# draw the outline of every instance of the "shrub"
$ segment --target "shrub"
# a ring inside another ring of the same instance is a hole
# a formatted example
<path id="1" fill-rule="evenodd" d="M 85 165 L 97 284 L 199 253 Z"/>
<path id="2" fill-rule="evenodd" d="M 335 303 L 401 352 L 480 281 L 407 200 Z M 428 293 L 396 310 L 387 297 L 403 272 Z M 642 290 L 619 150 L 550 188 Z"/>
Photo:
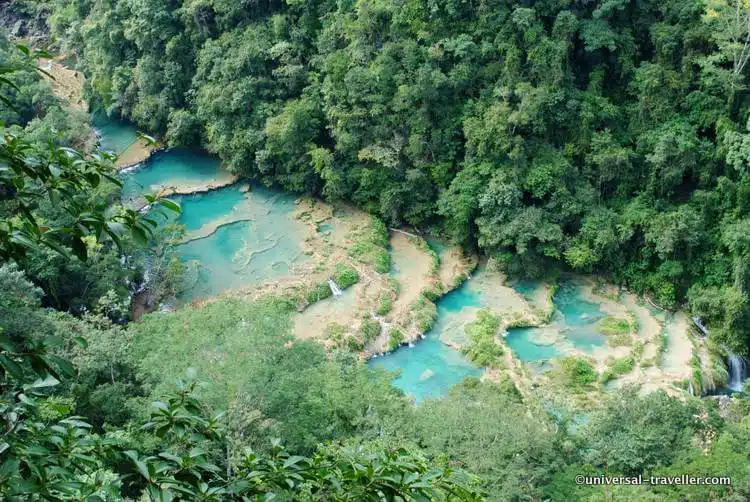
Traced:
<path id="1" fill-rule="evenodd" d="M 595 369 L 586 359 L 579 357 L 572 356 L 564 358 L 559 361 L 560 372 L 563 379 L 563 382 L 568 389 L 574 392 L 583 392 L 592 388 L 592 384 L 597 380 L 597 375 Z"/>
<path id="2" fill-rule="evenodd" d="M 390 331 L 389 336 L 388 349 L 393 350 L 399 347 L 404 341 L 404 336 L 401 330 L 395 328 Z"/>
<path id="3" fill-rule="evenodd" d="M 363 343 L 354 336 L 351 335 L 347 337 L 345 344 L 348 349 L 353 352 L 358 352 L 364 349 Z"/>
<path id="4" fill-rule="evenodd" d="M 371 220 L 370 227 L 354 235 L 354 244 L 349 248 L 349 255 L 361 262 L 371 264 L 378 273 L 386 273 L 390 271 L 391 262 L 389 253 L 387 249 L 389 241 L 389 235 L 388 230 L 383 222 L 375 218 Z"/>
<path id="5" fill-rule="evenodd" d="M 336 272 L 334 278 L 337 283 L 341 289 L 345 289 L 355 284 L 359 281 L 359 275 L 357 271 L 352 266 L 345 264 L 338 264 L 336 268 Z"/>
<path id="6" fill-rule="evenodd" d="M 329 285 L 327 281 L 320 283 L 316 284 L 313 288 L 306 293 L 306 299 L 311 303 L 313 303 L 327 298 L 331 296 L 332 292 Z"/>
<path id="7" fill-rule="evenodd" d="M 607 316 L 599 322 L 599 331 L 603 334 L 608 336 L 613 335 L 629 334 L 631 329 L 630 327 L 630 323 L 627 319 L 617 318 L 611 316 Z"/>
<path id="8" fill-rule="evenodd" d="M 388 286 L 391 291 L 392 291 L 397 298 L 400 293 L 400 284 L 397 279 L 393 277 L 389 277 L 387 283 L 388 281 Z"/>
<path id="9" fill-rule="evenodd" d="M 613 361 L 608 369 L 603 372 L 601 378 L 602 384 L 620 376 L 631 372 L 635 366 L 635 360 L 632 356 L 628 356 Z"/>
<path id="10" fill-rule="evenodd" d="M 424 296 L 422 295 L 416 300 L 412 306 L 412 312 L 413 318 L 417 327 L 421 333 L 425 333 L 430 330 L 433 326 L 437 316 L 437 309 L 434 303 Z"/>
<path id="11" fill-rule="evenodd" d="M 643 343 L 644 342 L 638 341 L 634 344 L 633 351 L 633 355 L 636 359 L 640 359 L 642 357 L 645 347 Z"/>
<path id="12" fill-rule="evenodd" d="M 392 307 L 392 297 L 388 294 L 384 294 L 380 296 L 379 305 L 376 311 L 377 315 L 383 315 L 387 314 L 391 311 Z"/>
<path id="13" fill-rule="evenodd" d="M 370 240 L 374 245 L 382 247 L 387 247 L 389 243 L 390 237 L 389 232 L 385 224 L 382 220 L 373 217 L 371 220 L 371 225 L 369 235 Z"/>
<path id="14" fill-rule="evenodd" d="M 631 323 L 628 319 L 619 318 L 608 316 L 598 322 L 598 328 L 601 333 L 607 337 L 607 342 L 611 347 L 624 346 L 630 346 L 633 342 L 631 334 L 632 330 Z"/>
<path id="15" fill-rule="evenodd" d="M 379 322 L 368 315 L 367 315 L 362 318 L 362 321 L 360 327 L 360 334 L 362 335 L 363 343 L 366 344 L 376 339 L 380 335 L 381 331 L 381 326 Z"/>
<path id="16" fill-rule="evenodd" d="M 389 272 L 391 267 L 391 260 L 390 253 L 386 249 L 378 249 L 374 252 L 373 265 L 375 271 L 379 273 L 384 274 Z"/>
<path id="17" fill-rule="evenodd" d="M 469 344 L 463 351 L 471 361 L 480 366 L 493 366 L 504 353 L 503 347 L 495 342 L 495 336 L 500 326 L 500 318 L 491 314 L 486 310 L 482 310 L 478 312 L 477 318 L 465 327 L 465 332 L 467 336 Z"/>
<path id="18" fill-rule="evenodd" d="M 328 324 L 325 329 L 325 338 L 331 340 L 338 345 L 342 342 L 345 331 L 345 326 L 334 322 Z"/>

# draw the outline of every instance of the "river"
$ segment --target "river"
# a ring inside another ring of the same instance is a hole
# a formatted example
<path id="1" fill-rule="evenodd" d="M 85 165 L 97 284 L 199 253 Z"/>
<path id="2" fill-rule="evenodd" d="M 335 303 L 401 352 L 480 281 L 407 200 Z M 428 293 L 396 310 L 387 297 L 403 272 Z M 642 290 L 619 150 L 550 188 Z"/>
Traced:
<path id="1" fill-rule="evenodd" d="M 185 302 L 213 297 L 227 291 L 293 276 L 296 268 L 308 259 L 302 244 L 306 237 L 304 224 L 292 216 L 297 202 L 294 196 L 276 190 L 234 181 L 220 166 L 218 160 L 202 152 L 176 149 L 156 153 L 143 165 L 123 172 L 123 200 L 128 203 L 138 200 L 145 190 L 169 189 L 179 194 L 174 196 L 181 203 L 183 210 L 177 221 L 185 226 L 187 233 L 184 243 L 177 247 L 177 257 L 193 269 L 190 283 L 178 300 Z M 523 281 L 508 285 L 503 278 L 481 267 L 459 287 L 436 301 L 437 321 L 423 339 L 386 354 L 377 355 L 368 362 L 369 366 L 399 372 L 393 383 L 417 401 L 444 395 L 465 377 L 480 377 L 484 370 L 473 365 L 453 346 L 464 342 L 464 326 L 473 319 L 480 308 L 495 312 L 516 311 L 532 308 L 545 294 L 543 282 Z M 562 282 L 553 299 L 555 309 L 550 323 L 542 327 L 512 328 L 505 333 L 505 342 L 516 358 L 526 363 L 535 371 L 545 371 L 550 360 L 571 354 L 586 355 L 602 362 L 613 355 L 606 350 L 607 341 L 597 328 L 597 323 L 608 314 L 605 302 L 586 296 L 583 282 L 575 279 Z M 119 153 L 125 150 L 137 137 L 131 126 L 96 116 L 94 122 L 103 147 Z M 348 308 L 353 303 L 352 292 L 330 299 L 318 309 L 336 310 L 338 303 Z M 432 240 L 430 244 L 439 255 L 447 249 L 441 242 Z M 317 227 L 323 234 L 332 234 L 331 223 L 324 222 Z M 687 375 L 682 368 L 668 368 L 674 372 L 670 377 L 678 379 Z M 667 333 L 674 330 L 667 321 Z M 398 269 L 391 274 L 398 279 Z M 644 378 L 650 378 L 644 369 Z"/>

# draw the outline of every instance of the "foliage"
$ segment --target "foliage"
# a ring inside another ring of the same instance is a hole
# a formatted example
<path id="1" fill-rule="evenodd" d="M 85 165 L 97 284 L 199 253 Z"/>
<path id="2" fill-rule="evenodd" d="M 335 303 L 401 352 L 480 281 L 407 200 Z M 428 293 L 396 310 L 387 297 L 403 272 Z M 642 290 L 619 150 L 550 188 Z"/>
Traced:
<path id="1" fill-rule="evenodd" d="M 56 413 L 45 412 L 55 398 L 45 398 L 45 392 L 59 384 L 58 380 L 47 372 L 53 368 L 38 367 L 38 379 L 25 385 L 22 373 L 13 372 L 0 404 L 0 410 L 9 427 L 3 436 L 0 481 L 4 494 L 15 498 L 31 496 L 58 500 L 88 498 L 117 497 L 121 492 L 142 493 L 153 501 L 178 497 L 211 499 L 279 496 L 283 498 L 305 495 L 322 500 L 338 500 L 352 496 L 363 499 L 385 495 L 391 498 L 429 497 L 434 500 L 458 499 L 463 500 L 481 500 L 479 491 L 455 481 L 451 469 L 430 466 L 425 460 L 402 449 L 366 454 L 356 450 L 341 453 L 323 448 L 311 458 L 289 455 L 275 442 L 269 455 L 259 455 L 246 450 L 235 465 L 223 467 L 222 446 L 230 447 L 226 424 L 221 415 L 211 415 L 196 395 L 196 382 L 181 386 L 164 400 L 156 402 L 149 421 L 141 426 L 141 430 L 160 439 L 165 449 L 155 454 L 125 448 L 112 434 L 104 439 L 90 432 L 91 426 L 80 417 L 67 415 L 64 405 L 58 404 Z M 17 360 L 31 359 L 28 354 L 14 354 L 3 350 L 3 370 L 9 369 L 9 356 Z"/>
<path id="2" fill-rule="evenodd" d="M 214 409 L 226 409 L 232 403 L 258 411 L 262 417 L 247 424 L 246 441 L 256 449 L 265 449 L 273 437 L 283 437 L 291 451 L 310 452 L 321 442 L 356 433 L 375 430 L 386 420 L 397 414 L 407 403 L 393 398 L 397 393 L 384 375 L 374 378 L 371 372 L 352 355 L 345 353 L 328 354 L 318 342 L 297 340 L 291 336 L 290 304 L 279 300 L 265 299 L 254 304 L 232 299 L 213 302 L 200 309 L 181 309 L 168 315 L 156 313 L 145 316 L 137 323 L 128 326 L 131 339 L 130 355 L 138 363 L 138 376 L 153 398 L 167 392 L 172 381 L 182 377 L 188 368 L 207 383 L 203 401 Z M 379 334 L 380 324 L 372 319 L 372 333 Z"/>
<path id="3" fill-rule="evenodd" d="M 750 341 L 748 289 L 748 160 L 747 99 L 749 8 L 740 0 L 647 0 L 635 6 L 614 2 L 516 4 L 496 1 L 478 5 L 309 1 L 262 5 L 248 12 L 228 2 L 71 2 L 56 0 L 50 22 L 54 34 L 78 55 L 78 65 L 88 78 L 88 98 L 175 145 L 203 143 L 234 171 L 291 190 L 351 201 L 382 218 L 387 225 L 433 226 L 456 242 L 498 257 L 512 273 L 540 276 L 554 267 L 602 273 L 668 307 L 688 300 L 721 340 L 739 353 Z M 385 273 L 388 267 L 386 251 L 358 242 L 354 254 Z M 31 90 L 19 100 L 28 108 L 36 92 Z"/>
<path id="4" fill-rule="evenodd" d="M 101 152 L 87 154 L 68 147 L 51 144 L 41 145 L 28 140 L 23 132 L 5 127 L 0 123 L 0 217 L 0 259 L 22 258 L 28 250 L 48 248 L 68 257 L 70 249 L 81 262 L 87 259 L 91 245 L 109 238 L 120 248 L 124 236 L 127 232 L 144 245 L 152 236 L 156 222 L 134 210 L 102 203 L 94 204 L 85 196 L 105 181 L 120 186 L 122 182 L 115 176 L 111 156 Z M 38 52 L 33 53 L 23 46 L 17 46 L 23 56 L 20 60 L 0 61 L 0 87 L 21 90 L 11 79 L 16 71 L 35 69 L 35 58 L 48 56 Z M 58 214 L 66 217 L 61 219 L 43 218 L 36 210 L 38 205 L 46 202 L 55 207 Z M 179 212 L 179 206 L 172 201 L 147 195 L 148 202 Z M 13 111 L 19 96 L 2 96 L 2 102 Z M 7 51 L 6 42 L 0 39 L 0 49 Z M 94 243 L 87 244 L 89 237 Z"/>
<path id="5" fill-rule="evenodd" d="M 633 344 L 632 335 L 636 330 L 628 319 L 619 318 L 611 316 L 607 316 L 597 323 L 597 327 L 600 332 L 607 337 L 607 342 L 611 347 L 625 346 L 629 346 Z"/>
<path id="6" fill-rule="evenodd" d="M 313 303 L 330 297 L 333 294 L 331 290 L 330 286 L 327 281 L 326 281 L 315 284 L 311 289 L 309 289 L 306 294 L 306 298 L 309 303 Z"/>
<path id="7" fill-rule="evenodd" d="M 582 432 L 587 438 L 587 451 L 584 457 L 595 467 L 604 467 L 632 475 L 640 473 L 646 469 L 670 462 L 676 452 L 688 446 L 692 433 L 700 429 L 700 424 L 695 421 L 696 407 L 694 403 L 683 404 L 679 399 L 668 396 L 661 391 L 653 392 L 642 398 L 638 397 L 636 391 L 632 389 L 627 392 L 612 395 L 607 401 L 604 408 L 594 413 Z"/>
<path id="8" fill-rule="evenodd" d="M 413 321 L 420 333 L 427 333 L 433 326 L 437 317 L 437 307 L 433 302 L 423 295 L 420 295 L 411 307 L 411 317 Z"/>
<path id="9" fill-rule="evenodd" d="M 477 314 L 476 319 L 466 325 L 464 329 L 468 340 L 468 345 L 462 349 L 469 359 L 479 366 L 494 366 L 498 360 L 504 353 L 504 349 L 496 340 L 496 336 L 500 325 L 500 321 L 499 317 L 492 315 L 488 310 L 480 310 Z"/>
<path id="10" fill-rule="evenodd" d="M 377 306 L 376 313 L 378 315 L 385 315 L 389 313 L 392 308 L 392 304 L 393 300 L 390 294 L 382 294 L 379 299 L 378 308 Z"/>
<path id="11" fill-rule="evenodd" d="M 362 319 L 360 324 L 359 333 L 362 339 L 364 346 L 376 339 L 380 335 L 382 328 L 380 322 L 372 317 L 371 315 L 365 315 Z"/>
<path id="12" fill-rule="evenodd" d="M 558 360 L 559 368 L 559 373 L 563 383 L 570 392 L 584 392 L 592 389 L 592 385 L 597 379 L 597 374 L 591 363 L 584 358 L 573 356 L 569 356 Z"/>
<path id="13" fill-rule="evenodd" d="M 388 273 L 391 265 L 390 254 L 387 249 L 389 241 L 388 231 L 383 222 L 376 218 L 372 218 L 367 227 L 356 233 L 354 242 L 349 251 L 350 255 L 361 262 L 372 264 L 376 272 L 383 274 Z"/>
<path id="14" fill-rule="evenodd" d="M 334 279 L 341 289 L 345 289 L 355 284 L 359 281 L 359 275 L 355 268 L 349 265 L 345 264 L 338 264 L 336 268 L 336 272 L 334 276 Z"/>
<path id="15" fill-rule="evenodd" d="M 394 350 L 400 346 L 404 341 L 404 334 L 400 329 L 396 328 L 392 328 L 389 332 L 388 346 L 388 350 Z"/>
<path id="16" fill-rule="evenodd" d="M 481 382 L 475 379 L 468 379 L 452 389 L 449 395 L 439 400 L 428 400 L 417 407 L 414 419 L 404 426 L 406 435 L 420 441 L 428 452 L 438 455 L 445 455 L 450 461 L 461 465 L 480 476 L 489 501 L 498 501 L 542 498 L 538 487 L 545 483 L 553 472 L 560 467 L 562 458 L 572 453 L 572 444 L 566 444 L 555 434 L 547 413 L 541 409 L 529 414 L 514 388 L 505 388 L 491 382 Z"/>
<path id="17" fill-rule="evenodd" d="M 612 361 L 607 369 L 601 374 L 600 380 L 602 383 L 606 383 L 611 380 L 620 376 L 631 372 L 635 366 L 635 359 L 629 355 Z"/>
<path id="18" fill-rule="evenodd" d="M 599 321 L 598 327 L 601 333 L 608 336 L 613 335 L 617 335 L 630 334 L 631 330 L 630 324 L 627 319 L 617 318 L 610 315 Z"/>

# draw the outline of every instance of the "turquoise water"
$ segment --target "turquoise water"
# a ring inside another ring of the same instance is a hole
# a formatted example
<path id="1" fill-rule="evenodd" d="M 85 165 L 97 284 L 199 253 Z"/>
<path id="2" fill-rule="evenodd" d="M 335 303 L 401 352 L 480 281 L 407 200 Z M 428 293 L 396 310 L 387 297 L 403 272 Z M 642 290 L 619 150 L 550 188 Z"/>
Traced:
<path id="1" fill-rule="evenodd" d="M 438 320 L 432 330 L 426 334 L 425 339 L 417 342 L 414 347 L 403 347 L 387 355 L 371 359 L 368 363 L 372 368 L 383 368 L 401 374 L 392 382 L 396 387 L 413 396 L 417 403 L 427 398 L 435 398 L 443 396 L 455 385 L 470 376 L 479 377 L 483 370 L 473 365 L 457 350 L 441 342 L 440 339 L 448 329 L 456 329 L 451 322 L 464 307 L 479 307 L 478 296 L 463 286 L 449 293 L 437 301 Z"/>
<path id="2" fill-rule="evenodd" d="M 182 207 L 182 211 L 179 220 L 188 230 L 196 230 L 214 221 L 227 216 L 231 217 L 234 211 L 245 199 L 245 195 L 239 186 L 235 185 L 203 193 L 181 196 L 177 199 Z M 243 218 L 237 216 L 238 220 Z"/>
<path id="3" fill-rule="evenodd" d="M 183 149 L 174 149 L 167 151 L 157 152 L 143 165 L 127 173 L 123 177 L 122 195 L 124 200 L 133 200 L 145 192 L 153 192 L 164 186 L 186 186 L 191 187 L 209 184 L 213 181 L 229 178 L 229 174 L 221 168 L 219 160 L 214 157 L 202 152 Z"/>
<path id="4" fill-rule="evenodd" d="M 430 247 L 439 255 L 444 252 L 449 248 L 449 245 L 445 242 L 437 238 L 431 237 L 427 237 L 426 239 Z"/>
<path id="5" fill-rule="evenodd" d="M 555 358 L 561 355 L 559 349 L 553 345 L 537 345 L 528 337 L 532 336 L 537 328 L 515 328 L 509 330 L 505 337 L 505 341 L 518 359 L 525 362 L 541 361 Z"/>
<path id="6" fill-rule="evenodd" d="M 523 279 L 512 282 L 511 286 L 525 298 L 529 301 L 533 300 L 533 295 L 542 284 L 538 281 L 530 279 Z"/>
<path id="7" fill-rule="evenodd" d="M 99 137 L 100 148 L 104 150 L 113 152 L 119 154 L 129 147 L 138 138 L 135 126 L 113 118 L 108 117 L 104 112 L 100 111 L 92 114 L 92 124 Z"/>
<path id="8" fill-rule="evenodd" d="M 198 262 L 199 266 L 193 284 L 179 299 L 186 301 L 214 296 L 224 291 L 283 277 L 307 259 L 300 244 L 305 239 L 305 225 L 290 216 L 295 207 L 294 197 L 277 191 L 254 186 L 251 191 L 245 193 L 237 185 L 180 198 L 183 209 L 179 222 L 184 224 L 189 232 L 188 237 L 198 237 L 177 247 L 177 255 L 180 260 L 187 263 Z"/>
<path id="9" fill-rule="evenodd" d="M 553 300 L 557 309 L 552 324 L 559 326 L 562 333 L 578 348 L 587 351 L 606 345 L 606 338 L 596 329 L 596 323 L 604 317 L 605 313 L 601 311 L 598 304 L 587 301 L 582 295 L 582 286 L 574 281 L 568 281 L 561 284 Z"/>
<path id="10" fill-rule="evenodd" d="M 483 370 L 472 365 L 460 352 L 445 344 L 440 340 L 449 340 L 459 343 L 464 341 L 464 326 L 473 320 L 480 308 L 506 308 L 513 305 L 498 287 L 496 292 L 487 287 L 492 277 L 480 270 L 460 287 L 436 301 L 438 320 L 424 340 L 418 342 L 411 348 L 401 348 L 390 354 L 369 360 L 370 366 L 400 372 L 400 376 L 394 380 L 394 384 L 408 394 L 412 395 L 417 402 L 429 397 L 439 397 L 446 394 L 450 388 L 468 376 L 480 376 Z M 600 310 L 599 305 L 588 301 L 583 297 L 581 284 L 574 281 L 563 282 L 554 298 L 557 310 L 550 325 L 538 328 L 511 328 L 504 339 L 516 357 L 525 362 L 534 364 L 565 355 L 565 348 L 573 347 L 585 351 L 590 351 L 606 343 L 606 339 L 596 330 L 596 324 L 605 314 Z M 559 333 L 558 340 L 550 345 L 534 343 L 534 338 L 545 330 L 552 330 Z M 531 297 L 540 284 L 532 280 L 514 284 L 514 288 L 525 296 Z"/>
<path id="11" fill-rule="evenodd" d="M 467 294 L 460 288 L 449 293 L 437 301 L 438 319 L 434 327 L 413 347 L 403 347 L 387 355 L 372 359 L 367 363 L 374 368 L 383 368 L 389 371 L 397 371 L 401 374 L 393 381 L 394 385 L 413 397 L 418 402 L 430 397 L 435 398 L 445 395 L 451 388 L 465 378 L 470 376 L 479 377 L 483 370 L 473 365 L 457 350 L 441 342 L 440 338 L 451 325 L 451 319 L 464 307 L 476 306 L 476 297 L 472 294 Z"/>
<path id="12" fill-rule="evenodd" d="M 517 328 L 509 330 L 506 340 L 519 359 L 526 361 L 534 361 L 552 358 L 560 355 L 560 351 L 553 346 L 543 346 L 534 344 L 531 339 L 542 330 L 555 329 L 568 340 L 573 347 L 589 352 L 606 344 L 606 338 L 597 330 L 596 323 L 605 316 L 598 304 L 586 300 L 582 293 L 582 285 L 575 281 L 566 281 L 561 283 L 553 299 L 556 309 L 551 322 L 548 326 L 539 328 Z M 532 280 L 522 280 L 514 283 L 513 288 L 524 296 L 528 301 L 532 299 L 540 283 Z"/>
<path id="13" fill-rule="evenodd" d="M 201 193 L 172 197 L 182 205 L 182 212 L 179 216 L 163 209 L 155 210 L 150 214 L 159 222 L 176 221 L 184 225 L 187 231 L 186 242 L 177 247 L 176 253 L 179 259 L 191 265 L 191 285 L 179 298 L 185 301 L 213 296 L 227 290 L 260 283 L 289 274 L 296 265 L 306 260 L 301 245 L 305 237 L 305 225 L 291 217 L 291 212 L 295 209 L 293 196 L 260 187 L 254 187 L 249 191 L 242 189 L 238 183 L 230 186 Z M 226 182 L 230 175 L 221 169 L 219 160 L 203 152 L 179 149 L 156 153 L 143 166 L 123 174 L 123 200 L 136 200 L 143 192 L 155 190 L 162 186 L 196 187 L 215 182 Z M 101 148 L 120 153 L 137 139 L 136 128 L 97 113 L 91 119 L 99 134 Z"/>

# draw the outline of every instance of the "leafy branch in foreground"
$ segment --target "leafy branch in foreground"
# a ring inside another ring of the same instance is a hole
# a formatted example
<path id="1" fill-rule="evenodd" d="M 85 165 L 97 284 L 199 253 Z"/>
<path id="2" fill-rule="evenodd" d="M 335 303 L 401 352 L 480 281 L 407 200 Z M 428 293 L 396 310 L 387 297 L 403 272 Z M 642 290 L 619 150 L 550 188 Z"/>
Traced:
<path id="1" fill-rule="evenodd" d="M 151 239 L 157 222 L 143 213 L 116 205 L 91 205 L 87 196 L 105 180 L 121 186 L 113 166 L 114 156 L 104 152 L 84 153 L 71 148 L 51 145 L 38 145 L 27 140 L 23 133 L 6 128 L 0 122 L 0 202 L 4 211 L 0 219 L 0 259 L 21 258 L 27 249 L 44 246 L 67 256 L 69 248 L 81 260 L 87 259 L 87 246 L 83 238 L 91 235 L 98 241 L 107 236 L 120 247 L 122 236 L 129 231 L 137 241 L 144 244 Z M 16 46 L 25 56 L 22 66 L 0 65 L 0 87 L 17 87 L 10 77 L 14 72 L 32 66 L 45 73 L 43 69 L 34 67 L 35 57 L 48 57 L 47 53 L 33 52 L 23 46 Z M 64 223 L 57 224 L 41 221 L 33 211 L 44 200 L 61 209 L 69 216 Z M 149 195 L 148 202 L 152 205 L 159 205 L 179 213 L 180 205 L 170 200 Z M 12 104 L 5 98 L 2 102 L 13 108 Z"/>
<path id="2" fill-rule="evenodd" d="M 150 434 L 159 439 L 160 451 L 143 453 L 123 446 L 116 436 L 128 433 L 121 430 L 110 431 L 104 438 L 91 432 L 91 426 L 78 416 L 65 416 L 68 410 L 61 405 L 53 418 L 42 410 L 46 403 L 54 400 L 53 390 L 61 382 L 52 374 L 61 375 L 57 364 L 46 364 L 47 351 L 27 348 L 21 352 L 6 339 L 0 346 L 0 369 L 3 381 L 0 409 L 5 426 L 0 436 L 0 489 L 10 497 L 36 496 L 44 499 L 67 500 L 100 500 L 119 499 L 125 494 L 143 494 L 148 500 L 222 500 L 231 499 L 258 500 L 274 496 L 320 500 L 481 500 L 481 493 L 457 481 L 450 469 L 430 466 L 425 460 L 402 449 L 395 449 L 368 454 L 358 450 L 342 450 L 321 447 L 313 457 L 288 455 L 277 440 L 269 455 L 258 455 L 248 450 L 239 462 L 227 464 L 222 454 L 226 447 L 227 429 L 223 414 L 211 416 L 195 394 L 197 383 L 181 384 L 165 401 L 155 403 L 150 421 L 140 428 L 140 434 Z"/>

